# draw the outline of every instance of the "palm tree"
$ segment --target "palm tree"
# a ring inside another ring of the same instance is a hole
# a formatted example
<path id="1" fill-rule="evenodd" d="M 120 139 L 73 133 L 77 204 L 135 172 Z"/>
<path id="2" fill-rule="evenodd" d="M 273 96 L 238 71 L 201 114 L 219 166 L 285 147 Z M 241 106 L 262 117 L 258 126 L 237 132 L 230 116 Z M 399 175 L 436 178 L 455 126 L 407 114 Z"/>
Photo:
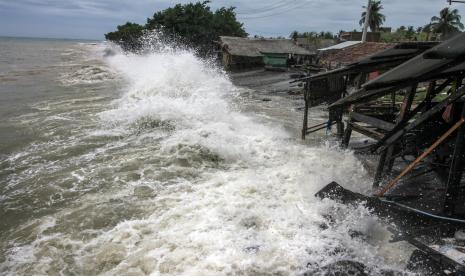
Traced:
<path id="1" fill-rule="evenodd" d="M 461 22 L 461 17 L 457 9 L 452 10 L 447 7 L 440 11 L 440 17 L 434 16 L 431 18 L 431 22 L 429 25 L 430 29 L 435 33 L 441 34 L 443 38 L 453 33 L 459 32 L 464 29 L 464 26 Z"/>
<path id="2" fill-rule="evenodd" d="M 407 29 L 406 33 L 406 37 L 409 39 L 412 39 L 415 34 L 415 31 L 413 26 L 408 26 Z"/>
<path id="3" fill-rule="evenodd" d="M 382 4 L 381 6 L 381 1 L 372 0 L 368 0 L 370 1 L 370 15 L 369 19 L 368 24 L 372 32 L 373 31 L 377 31 L 379 28 L 384 22 L 386 20 L 385 15 L 381 14 L 380 12 L 383 8 Z M 366 11 L 365 11 L 361 13 L 361 18 L 359 22 L 360 26 L 362 26 L 363 25 L 365 21 Z"/>
<path id="4" fill-rule="evenodd" d="M 297 41 L 297 39 L 299 36 L 299 35 L 298 31 L 294 31 L 290 34 L 290 38 L 291 38 L 295 41 Z"/>

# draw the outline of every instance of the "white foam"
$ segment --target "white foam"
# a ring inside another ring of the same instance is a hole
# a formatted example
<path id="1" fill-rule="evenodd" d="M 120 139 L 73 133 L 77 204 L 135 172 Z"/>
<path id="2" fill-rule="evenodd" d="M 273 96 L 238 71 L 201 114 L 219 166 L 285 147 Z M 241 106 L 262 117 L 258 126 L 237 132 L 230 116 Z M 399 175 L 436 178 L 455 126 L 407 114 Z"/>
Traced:
<path id="1" fill-rule="evenodd" d="M 230 98 L 238 96 L 238 89 L 234 87 L 223 72 L 213 68 L 189 51 L 166 49 L 160 52 L 153 52 L 142 56 L 132 55 L 119 55 L 109 58 L 109 64 L 124 74 L 130 83 L 128 92 L 117 102 L 115 109 L 101 114 L 102 119 L 111 124 L 128 126 L 142 119 L 149 119 L 171 122 L 177 129 L 162 143 L 162 150 L 170 153 L 179 145 L 201 145 L 230 164 L 230 169 L 204 172 L 202 181 L 187 184 L 192 186 L 191 192 L 171 193 L 167 196 L 175 201 L 169 203 L 166 209 L 140 221 L 127 221 L 106 234 L 104 243 L 116 242 L 125 246 L 126 259 L 111 271 L 122 274 L 130 268 L 149 267 L 147 271 L 157 273 L 205 274 L 232 273 L 294 273 L 304 271 L 307 263 L 322 264 L 343 258 L 355 259 L 377 267 L 382 259 L 378 254 L 377 246 L 351 238 L 347 232 L 349 227 L 368 235 L 373 225 L 373 217 L 363 208 L 343 212 L 344 216 L 340 218 L 340 225 L 327 231 L 322 231 L 318 225 L 324 220 L 321 214 L 335 203 L 322 203 L 314 198 L 313 194 L 320 188 L 331 181 L 337 181 L 356 190 L 364 190 L 369 184 L 360 162 L 349 152 L 340 151 L 329 147 L 315 148 L 296 144 L 280 126 L 273 126 L 231 108 Z M 336 247 L 346 248 L 344 253 L 330 253 Z M 167 199 L 160 196 L 154 203 Z M 149 228 L 151 233 L 141 234 Z"/>
<path id="2" fill-rule="evenodd" d="M 347 259 L 363 262 L 374 271 L 384 267 L 401 268 L 399 250 L 386 251 L 388 235 L 363 206 L 353 207 L 341 206 L 329 200 L 317 200 L 313 194 L 332 180 L 357 191 L 364 191 L 370 185 L 362 165 L 352 153 L 327 146 L 313 147 L 301 145 L 282 128 L 257 116 L 241 113 L 240 107 L 233 108 L 231 102 L 241 92 L 230 81 L 225 73 L 188 51 L 171 47 L 157 47 L 157 51 L 142 55 L 118 54 L 106 57 L 107 65 L 127 79 L 126 93 L 112 104 L 112 108 L 99 114 L 103 129 L 91 131 L 90 136 L 111 136 L 112 131 L 121 139 L 72 160 L 85 169 L 70 174 L 79 185 L 89 179 L 97 184 L 108 180 L 101 175 L 114 173 L 112 188 L 87 195 L 53 215 L 57 218 L 56 227 L 44 220 L 36 239 L 31 243 L 16 245 L 3 265 L 12 271 L 39 273 L 62 270 L 83 274 L 125 275 L 130 273 L 192 275 L 259 274 L 297 274 L 338 260 Z M 128 206 L 137 205 L 140 217 L 114 221 L 109 226 L 94 229 L 91 222 L 104 212 L 112 213 L 117 203 L 129 199 Z M 154 197 L 130 198 L 136 185 L 145 185 L 154 190 Z M 128 171 L 140 176 L 127 180 L 116 168 L 131 167 Z M 351 231 L 360 232 L 362 237 L 351 237 Z M 100 163 L 86 166 L 99 156 Z M 143 129 L 134 131 L 135 126 Z"/>

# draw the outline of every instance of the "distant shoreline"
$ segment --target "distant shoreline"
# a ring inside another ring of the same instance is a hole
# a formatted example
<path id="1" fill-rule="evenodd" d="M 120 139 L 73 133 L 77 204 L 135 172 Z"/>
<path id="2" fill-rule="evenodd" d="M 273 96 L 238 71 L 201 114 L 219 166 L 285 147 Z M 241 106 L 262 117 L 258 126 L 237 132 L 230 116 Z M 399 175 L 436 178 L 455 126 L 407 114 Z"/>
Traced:
<path id="1" fill-rule="evenodd" d="M 26 39 L 33 40 L 39 40 L 58 41 L 69 41 L 88 42 L 101 42 L 105 40 L 103 39 L 91 39 L 71 38 L 59 38 L 39 37 L 34 37 L 14 36 L 4 36 L 0 35 L 0 39 L 15 39 L 28 40 Z"/>

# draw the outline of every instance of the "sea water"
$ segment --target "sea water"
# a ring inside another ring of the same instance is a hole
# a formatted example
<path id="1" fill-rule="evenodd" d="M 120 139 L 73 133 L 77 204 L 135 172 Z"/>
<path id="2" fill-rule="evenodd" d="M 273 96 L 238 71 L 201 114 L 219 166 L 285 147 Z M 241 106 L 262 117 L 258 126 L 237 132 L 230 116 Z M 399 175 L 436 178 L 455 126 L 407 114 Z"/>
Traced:
<path id="1" fill-rule="evenodd" d="M 253 90 L 235 86 L 226 73 L 212 61 L 199 58 L 193 51 L 158 41 L 138 54 L 125 54 L 109 44 L 58 40 L 0 38 L 0 210 L 0 274 L 9 275 L 95 275 L 99 274 L 112 275 L 296 275 L 341 260 L 350 260 L 363 263 L 371 275 L 386 269 L 403 271 L 411 250 L 403 244 L 389 244 L 389 231 L 363 206 L 344 206 L 333 201 L 316 199 L 313 194 L 333 180 L 360 193 L 370 188 L 370 177 L 354 154 L 326 144 L 304 145 L 288 126 L 279 124 L 279 112 L 267 112 L 245 95 L 254 94 Z M 301 123 L 300 112 L 294 112 L 296 122 Z"/>

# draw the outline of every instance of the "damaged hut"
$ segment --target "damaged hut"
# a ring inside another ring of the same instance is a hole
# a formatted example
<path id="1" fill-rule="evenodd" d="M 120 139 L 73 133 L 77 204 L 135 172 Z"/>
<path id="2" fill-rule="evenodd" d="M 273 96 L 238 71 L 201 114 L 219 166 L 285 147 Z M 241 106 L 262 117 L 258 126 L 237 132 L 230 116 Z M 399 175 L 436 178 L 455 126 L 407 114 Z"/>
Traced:
<path id="1" fill-rule="evenodd" d="M 402 43 L 358 62 L 332 71 L 306 78 L 305 102 L 306 106 L 302 133 L 303 137 L 325 125 L 307 127 L 307 116 L 309 107 L 325 102 L 329 104 L 329 121 L 324 125 L 337 124 L 339 138 L 343 147 L 351 146 L 351 138 L 354 131 L 368 138 L 363 145 L 355 148 L 358 153 L 378 156 L 376 170 L 373 181 L 373 197 L 366 198 L 368 205 L 372 204 L 388 217 L 399 211 L 404 213 L 400 226 L 408 224 L 413 227 L 401 233 L 399 240 L 406 240 L 426 254 L 429 260 L 452 272 L 465 273 L 465 252 L 460 234 L 465 227 L 465 183 L 463 176 L 465 165 L 465 87 L 462 82 L 465 75 L 465 33 L 437 45 L 433 43 Z M 325 196 L 331 196 L 337 190 L 343 194 L 343 188 L 333 183 L 326 188 Z M 367 76 L 374 71 L 379 71 L 380 75 L 370 81 Z M 355 92 L 348 94 L 348 84 L 355 86 Z M 351 198 L 358 197 L 350 193 Z M 344 126 L 343 117 L 347 120 Z"/>
<path id="2" fill-rule="evenodd" d="M 276 67 L 286 67 L 295 64 L 310 64 L 314 58 L 316 53 L 296 45 L 294 41 L 289 39 L 274 39 L 252 38 L 248 38 L 221 36 L 218 43 L 219 47 L 219 55 L 225 68 L 232 70 L 267 66 Z"/>

